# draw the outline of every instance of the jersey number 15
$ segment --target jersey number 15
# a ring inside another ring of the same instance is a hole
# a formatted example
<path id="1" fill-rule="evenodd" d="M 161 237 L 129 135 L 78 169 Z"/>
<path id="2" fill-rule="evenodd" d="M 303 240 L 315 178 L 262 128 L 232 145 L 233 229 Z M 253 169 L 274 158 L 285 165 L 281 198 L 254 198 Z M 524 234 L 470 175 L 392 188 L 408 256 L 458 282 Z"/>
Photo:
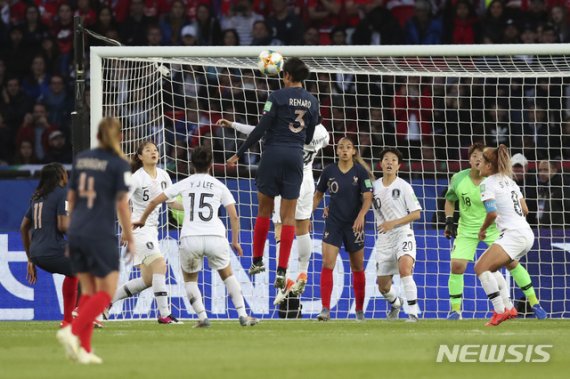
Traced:
<path id="1" fill-rule="evenodd" d="M 197 214 L 200 219 L 205 222 L 209 221 L 213 218 L 214 212 L 212 205 L 205 200 L 214 197 L 214 195 L 210 193 L 201 193 L 200 195 Z M 189 193 L 190 203 L 189 221 L 194 221 L 195 200 L 196 194 L 194 193 Z"/>

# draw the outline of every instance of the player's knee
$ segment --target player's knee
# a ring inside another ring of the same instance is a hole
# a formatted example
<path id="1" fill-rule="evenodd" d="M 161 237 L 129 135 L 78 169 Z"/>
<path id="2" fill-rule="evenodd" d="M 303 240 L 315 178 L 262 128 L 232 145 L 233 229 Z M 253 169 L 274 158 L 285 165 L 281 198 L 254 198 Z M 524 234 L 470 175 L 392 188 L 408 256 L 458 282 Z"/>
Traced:
<path id="1" fill-rule="evenodd" d="M 410 276 L 413 274 L 413 268 L 410 266 L 401 266 L 399 269 L 399 273 L 401 278 L 405 277 Z"/>
<path id="2" fill-rule="evenodd" d="M 477 262 L 474 267 L 474 271 L 477 276 L 480 276 L 483 272 L 488 271 L 488 269 L 485 265 L 480 262 Z"/>
<path id="3" fill-rule="evenodd" d="M 452 261 L 451 264 L 451 272 L 454 274 L 462 274 L 464 273 L 466 268 L 466 264 L 462 262 Z"/>
<path id="4" fill-rule="evenodd" d="M 377 279 L 378 288 L 381 293 L 384 294 L 388 293 L 390 290 L 392 285 L 390 281 L 386 281 L 379 279 Z"/>

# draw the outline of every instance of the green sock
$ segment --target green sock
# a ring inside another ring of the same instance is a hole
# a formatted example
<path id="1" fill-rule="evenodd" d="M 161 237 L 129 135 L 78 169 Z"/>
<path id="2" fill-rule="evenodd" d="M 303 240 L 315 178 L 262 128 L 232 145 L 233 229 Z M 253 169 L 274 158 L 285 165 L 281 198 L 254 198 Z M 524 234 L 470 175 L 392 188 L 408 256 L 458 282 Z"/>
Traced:
<path id="1" fill-rule="evenodd" d="M 463 274 L 455 274 L 451 273 L 449 277 L 448 286 L 452 311 L 461 312 L 462 298 L 463 291 L 464 285 L 464 278 Z"/>
<path id="2" fill-rule="evenodd" d="M 531 307 L 539 303 L 535 293 L 530 276 L 525 268 L 519 263 L 514 269 L 510 270 L 510 274 L 514 279 L 516 283 L 523 292 L 529 303 Z"/>

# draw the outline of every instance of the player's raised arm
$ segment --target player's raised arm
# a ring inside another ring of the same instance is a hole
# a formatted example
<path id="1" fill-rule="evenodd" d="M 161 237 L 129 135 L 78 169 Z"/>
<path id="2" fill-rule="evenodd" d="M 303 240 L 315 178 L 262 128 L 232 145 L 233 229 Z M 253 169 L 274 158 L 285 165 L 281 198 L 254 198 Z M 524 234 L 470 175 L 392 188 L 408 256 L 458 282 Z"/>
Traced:
<path id="1" fill-rule="evenodd" d="M 218 120 L 216 124 L 225 128 L 232 128 L 237 131 L 244 134 L 249 135 L 255 128 L 255 126 L 250 125 L 237 122 L 233 122 L 222 118 L 222 119 Z"/>

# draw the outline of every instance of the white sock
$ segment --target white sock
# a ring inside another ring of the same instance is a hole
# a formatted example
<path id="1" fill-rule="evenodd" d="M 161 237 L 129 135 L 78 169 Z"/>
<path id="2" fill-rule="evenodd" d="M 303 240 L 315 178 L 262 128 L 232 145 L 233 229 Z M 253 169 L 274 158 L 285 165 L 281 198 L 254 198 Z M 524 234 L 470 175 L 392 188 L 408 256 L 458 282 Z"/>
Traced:
<path id="1" fill-rule="evenodd" d="M 240 317 L 246 317 L 247 315 L 245 308 L 245 304 L 241 290 L 241 287 L 234 275 L 232 275 L 224 280 L 224 283 L 235 307 L 237 312 Z"/>
<path id="2" fill-rule="evenodd" d="M 312 240 L 310 234 L 306 234 L 304 235 L 296 237 L 297 241 L 297 245 L 299 265 L 298 271 L 303 273 L 307 273 L 311 256 L 312 244 Z"/>
<path id="3" fill-rule="evenodd" d="M 169 302 L 168 293 L 166 283 L 166 279 L 164 274 L 153 274 L 152 279 L 152 286 L 158 309 L 161 317 L 168 317 L 171 313 Z"/>
<path id="4" fill-rule="evenodd" d="M 394 290 L 392 286 L 391 286 L 389 291 L 385 293 L 382 293 L 382 294 L 387 301 L 390 302 L 391 305 L 395 307 L 399 307 L 402 305 Z"/>
<path id="5" fill-rule="evenodd" d="M 280 241 L 276 241 L 276 256 L 275 254 L 276 258 L 275 257 L 277 263 L 278 261 L 279 263 L 279 259 L 280 245 Z"/>
<path id="6" fill-rule="evenodd" d="M 484 271 L 479 277 L 483 288 L 485 292 L 489 298 L 492 302 L 494 309 L 498 313 L 505 313 L 505 307 L 502 296 L 500 294 L 499 287 L 496 279 L 494 275 L 489 271 Z"/>
<path id="7" fill-rule="evenodd" d="M 506 309 L 509 310 L 513 308 L 513 304 L 511 300 L 509 292 L 507 288 L 507 284 L 505 279 L 500 271 L 497 271 L 492 274 L 494 275 L 498 285 L 498 287 Z"/>
<path id="8" fill-rule="evenodd" d="M 401 277 L 401 282 L 403 286 L 406 296 L 407 302 L 409 306 L 409 314 L 417 316 L 419 312 L 419 308 L 417 302 L 417 288 L 416 284 L 411 275 L 405 277 Z"/>
<path id="9" fill-rule="evenodd" d="M 119 288 L 116 292 L 112 300 L 112 303 L 126 298 L 131 297 L 139 293 L 148 287 L 143 281 L 142 277 L 141 277 L 130 280 Z"/>
<path id="10" fill-rule="evenodd" d="M 200 321 L 207 319 L 207 315 L 204 307 L 200 290 L 199 290 L 197 282 L 185 282 L 185 288 L 188 298 L 193 309 L 197 315 Z"/>

